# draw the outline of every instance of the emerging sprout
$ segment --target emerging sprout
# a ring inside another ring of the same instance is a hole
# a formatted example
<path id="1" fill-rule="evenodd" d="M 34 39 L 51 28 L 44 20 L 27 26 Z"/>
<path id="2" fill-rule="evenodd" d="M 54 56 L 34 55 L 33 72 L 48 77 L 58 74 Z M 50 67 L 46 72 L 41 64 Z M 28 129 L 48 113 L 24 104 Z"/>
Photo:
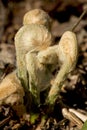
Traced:
<path id="1" fill-rule="evenodd" d="M 62 65 L 59 72 L 56 76 L 56 78 L 55 78 L 52 86 L 48 96 L 48 101 L 49 99 L 48 103 L 49 101 L 51 105 L 51 103 L 53 104 L 57 98 L 58 94 L 59 93 L 61 88 L 63 84 L 63 82 L 66 78 L 69 72 L 73 70 L 76 64 L 77 59 L 78 55 L 78 49 L 76 36 L 73 32 L 69 31 L 68 31 L 64 33 L 60 40 L 58 47 L 57 46 L 56 51 L 58 55 L 60 61 L 62 61 Z"/>
<path id="2" fill-rule="evenodd" d="M 50 17 L 43 11 L 39 9 L 34 9 L 36 10 L 31 11 L 26 14 L 25 13 L 24 20 L 24 25 L 17 33 L 15 37 L 15 45 L 16 49 L 17 63 L 18 77 L 19 77 L 21 81 L 23 86 L 27 89 L 30 90 L 35 97 L 38 97 L 36 93 L 39 93 L 39 91 L 37 91 L 37 87 L 38 89 L 42 81 L 35 81 L 34 74 L 36 77 L 37 73 L 36 75 L 37 72 L 35 72 L 33 66 L 35 67 L 35 65 L 31 64 L 30 56 L 31 55 L 34 53 L 34 57 L 36 57 L 37 53 L 42 50 L 45 49 L 52 44 L 52 36 L 48 29 L 49 28 L 48 26 L 50 22 Z M 30 63 L 33 69 L 29 69 L 31 68 L 29 65 Z M 43 78 L 44 82 L 46 78 L 44 79 L 45 75 Z M 29 74 L 29 78 L 28 80 L 28 76 Z M 42 71 L 41 69 L 40 74 Z M 33 90 L 35 89 L 36 91 Z M 32 75 L 33 73 L 33 77 Z M 31 81 L 32 78 L 32 82 Z M 31 83 L 33 82 L 33 84 Z M 40 67 L 39 68 L 40 70 Z"/>
<path id="3" fill-rule="evenodd" d="M 77 41 L 76 37 L 74 33 L 70 31 L 65 32 L 62 37 L 58 45 L 53 46 L 49 46 L 52 44 L 52 36 L 50 32 L 49 33 L 50 18 L 47 14 L 47 13 L 39 9 L 35 9 L 25 14 L 23 21 L 24 26 L 18 31 L 15 37 L 15 42 L 17 58 L 18 76 L 20 79 L 22 83 L 22 85 L 30 91 L 37 101 L 39 104 L 40 100 L 40 92 L 44 90 L 49 87 L 51 88 L 49 93 L 48 96 L 47 101 L 51 104 L 53 104 L 55 101 L 57 97 L 58 93 L 62 86 L 64 80 L 69 72 L 73 69 L 76 64 L 78 49 L 77 45 Z M 59 61 L 63 62 L 62 63 L 62 67 L 61 67 L 59 72 L 54 78 L 52 73 L 55 69 L 58 64 Z M 46 66 L 50 65 L 50 69 Z"/>
<path id="4" fill-rule="evenodd" d="M 53 104 L 57 98 L 58 94 L 59 93 L 61 88 L 63 84 L 63 82 L 66 78 L 69 72 L 74 69 L 74 68 L 76 64 L 78 53 L 77 41 L 76 37 L 74 33 L 70 31 L 66 31 L 61 38 L 59 43 L 60 44 L 49 47 L 43 51 L 39 52 L 38 55 L 38 59 L 41 64 L 47 65 L 47 64 L 51 65 L 50 71 L 54 69 L 55 69 L 58 64 L 58 61 L 61 61 L 62 63 L 62 67 L 61 65 L 60 69 L 55 78 L 53 78 L 53 82 L 48 96 L 47 101 L 48 102 L 51 104 Z"/>
<path id="5" fill-rule="evenodd" d="M 24 15 L 23 22 L 24 25 L 32 24 L 36 24 L 43 25 L 50 29 L 51 23 L 51 19 L 49 15 L 44 11 L 40 9 L 35 9 L 33 10 L 32 10 L 28 12 Z"/>
<path id="6" fill-rule="evenodd" d="M 27 75 L 26 64 L 25 57 L 27 53 L 33 50 L 39 51 L 40 50 L 47 48 L 52 42 L 52 37 L 50 33 L 43 25 L 31 24 L 30 25 L 26 25 L 21 28 L 17 33 L 15 37 L 15 43 L 16 51 L 17 59 L 17 63 L 18 75 L 20 79 L 21 79 L 24 86 L 26 86 L 27 89 L 28 86 Z"/>

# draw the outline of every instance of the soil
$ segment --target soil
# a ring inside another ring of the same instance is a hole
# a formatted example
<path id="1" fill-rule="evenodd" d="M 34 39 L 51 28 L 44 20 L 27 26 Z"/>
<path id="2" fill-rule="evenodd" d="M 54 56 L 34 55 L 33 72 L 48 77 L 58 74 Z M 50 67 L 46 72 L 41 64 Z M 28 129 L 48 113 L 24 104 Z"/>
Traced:
<path id="1" fill-rule="evenodd" d="M 76 122 L 72 122 L 71 120 L 64 118 L 61 111 L 64 106 L 61 104 L 61 100 L 68 108 L 73 108 L 82 111 L 87 114 L 87 12 L 86 14 L 82 19 L 80 23 L 75 30 L 76 35 L 77 35 L 79 51 L 77 64 L 76 67 L 73 72 L 69 74 L 67 80 L 65 81 L 59 97 L 55 105 L 54 111 L 44 120 L 43 121 L 41 117 L 45 117 L 45 111 L 44 106 L 41 106 L 38 117 L 35 121 L 34 123 L 31 123 L 29 119 L 29 114 L 22 117 L 18 117 L 13 109 L 8 105 L 1 105 L 0 108 L 0 130 L 79 130 L 81 129 Z M 53 0 L 55 1 L 49 0 L 18 0 L 20 1 L 14 0 L 10 0 L 4 1 L 6 0 L 1 0 L 0 3 L 0 83 L 4 77 L 9 73 L 13 71 L 16 67 L 16 58 L 14 42 L 14 38 L 17 31 L 22 25 L 22 23 L 23 15 L 28 11 L 35 8 L 40 8 L 44 10 L 49 14 L 52 19 L 52 26 L 51 30 L 55 38 L 56 43 L 57 42 L 65 31 L 70 30 L 74 24 L 75 24 L 78 19 L 80 15 L 87 6 L 87 0 L 77 0 L 73 1 L 69 0 L 63 1 L 65 0 Z"/>

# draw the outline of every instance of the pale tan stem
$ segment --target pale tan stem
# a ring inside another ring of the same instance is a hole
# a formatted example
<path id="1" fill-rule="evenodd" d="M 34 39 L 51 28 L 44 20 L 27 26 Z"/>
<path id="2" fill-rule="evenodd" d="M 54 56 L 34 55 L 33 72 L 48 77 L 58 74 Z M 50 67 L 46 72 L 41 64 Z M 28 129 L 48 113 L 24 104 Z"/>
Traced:
<path id="1" fill-rule="evenodd" d="M 61 38 L 61 40 L 60 41 L 56 52 L 58 53 L 59 58 L 62 63 L 62 67 L 61 67 L 59 72 L 57 74 L 53 84 L 50 91 L 48 96 L 47 101 L 49 104 L 54 104 L 54 103 L 58 96 L 64 80 L 65 80 L 69 72 L 75 67 L 77 59 L 78 49 L 77 44 L 77 40 L 75 34 L 72 32 L 68 31 L 66 32 L 65 32 Z"/>
<path id="2" fill-rule="evenodd" d="M 35 98 L 35 99 L 39 104 L 40 102 L 40 92 L 48 88 L 49 86 L 50 88 L 50 80 L 52 79 L 52 75 L 50 71 L 50 70 L 47 69 L 45 65 L 41 64 L 40 63 L 37 56 L 37 53 L 33 52 L 30 52 L 26 54 L 26 63 L 27 69 L 29 76 L 29 89 L 32 94 Z"/>
<path id="3" fill-rule="evenodd" d="M 87 9 L 85 9 L 80 16 L 78 20 L 75 24 L 71 30 L 72 31 L 74 31 L 77 26 L 78 26 L 83 17 L 87 12 Z"/>
<path id="4" fill-rule="evenodd" d="M 50 91 L 47 99 L 47 103 L 51 103 L 49 104 L 53 105 L 59 95 L 59 93 L 63 84 L 63 83 L 66 78 L 68 74 L 68 70 L 70 66 L 69 62 L 71 61 L 67 61 L 67 62 L 63 64 L 60 70 L 55 79 Z"/>
<path id="5" fill-rule="evenodd" d="M 28 79 L 29 77 L 28 81 L 29 79 L 29 90 L 32 94 L 34 98 L 35 102 L 39 104 L 40 102 L 40 91 L 38 83 L 39 81 L 39 75 L 40 77 L 39 73 L 39 69 L 37 65 L 37 62 L 36 53 L 31 52 L 30 54 L 30 52 L 26 54 L 26 65 L 29 76 Z"/>
<path id="6" fill-rule="evenodd" d="M 28 85 L 27 72 L 26 68 L 25 55 L 23 52 L 24 51 L 18 50 L 17 50 L 16 54 L 17 52 L 17 72 L 18 76 L 21 81 L 22 84 L 25 89 L 28 89 Z"/>
<path id="7" fill-rule="evenodd" d="M 29 89 L 28 82 L 27 70 L 26 65 L 27 67 L 26 62 L 26 54 L 29 52 L 31 52 L 36 48 L 37 51 L 43 50 L 44 49 L 51 45 L 52 41 L 52 37 L 51 33 L 47 30 L 47 28 L 42 25 L 32 24 L 28 25 L 25 25 L 22 27 L 21 28 L 17 33 L 15 37 L 15 43 L 16 51 L 17 63 L 18 71 L 18 75 L 22 83 L 23 87 L 26 87 L 24 88 Z"/>

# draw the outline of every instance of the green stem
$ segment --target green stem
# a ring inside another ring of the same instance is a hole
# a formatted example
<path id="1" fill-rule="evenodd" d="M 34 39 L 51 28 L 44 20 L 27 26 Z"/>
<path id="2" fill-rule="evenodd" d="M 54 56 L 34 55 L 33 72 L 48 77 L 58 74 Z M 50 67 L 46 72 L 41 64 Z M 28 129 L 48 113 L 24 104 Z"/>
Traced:
<path id="1" fill-rule="evenodd" d="M 63 83 L 67 76 L 70 69 L 70 62 L 65 62 L 67 63 L 64 63 L 58 74 L 55 79 L 53 86 L 52 86 L 48 96 L 47 99 L 47 103 L 53 105 L 58 97 L 59 95 L 59 93 L 63 84 Z"/>
<path id="2" fill-rule="evenodd" d="M 24 53 L 18 50 L 17 53 L 17 66 L 18 76 L 22 84 L 25 89 L 28 89 L 28 84 L 27 73 L 25 59 L 25 54 L 22 54 Z"/>

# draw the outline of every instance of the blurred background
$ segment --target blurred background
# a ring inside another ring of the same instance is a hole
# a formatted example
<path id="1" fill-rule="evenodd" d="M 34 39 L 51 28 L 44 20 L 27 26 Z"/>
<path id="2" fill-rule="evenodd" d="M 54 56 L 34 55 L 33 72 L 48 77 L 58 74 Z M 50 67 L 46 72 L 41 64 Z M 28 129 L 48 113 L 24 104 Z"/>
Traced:
<path id="1" fill-rule="evenodd" d="M 14 35 L 18 29 L 22 26 L 22 23 L 23 15 L 28 11 L 35 8 L 40 8 L 46 11 L 50 16 L 53 20 L 52 29 L 53 34 L 58 37 L 59 36 L 66 30 L 70 29 L 75 23 L 82 12 L 87 5 L 87 0 L 72 0 L 74 1 L 68 0 L 0 0 L 0 42 L 12 43 L 13 41 Z M 82 29 L 85 25 L 85 30 L 87 30 L 86 19 L 87 21 L 86 14 L 85 17 L 85 22 L 83 19 L 79 27 L 80 28 Z"/>
<path id="2" fill-rule="evenodd" d="M 47 12 L 50 16 L 52 20 L 52 25 L 51 29 L 52 33 L 54 36 L 55 42 L 58 42 L 60 38 L 64 32 L 71 29 L 77 21 L 78 21 L 79 17 L 84 10 L 87 9 L 87 0 L 0 0 L 0 81 L 9 73 L 16 68 L 16 61 L 15 50 L 14 39 L 15 35 L 18 30 L 22 25 L 22 22 L 24 14 L 28 11 L 32 9 L 38 8 L 42 9 Z M 70 107 L 79 108 L 87 112 L 87 12 L 86 14 L 82 19 L 80 23 L 75 30 L 76 35 L 77 35 L 79 50 L 78 60 L 76 68 L 68 77 L 64 84 L 65 92 L 66 93 L 61 93 L 63 102 Z M 58 117 L 57 118 L 61 119 L 60 114 L 60 109 L 61 111 L 60 107 L 58 106 L 57 110 L 54 115 Z M 70 128 L 66 123 L 67 129 L 68 130 L 70 130 Z M 25 121 L 24 125 L 26 124 L 28 127 L 29 123 L 28 126 Z M 51 130 L 50 128 L 46 130 Z M 7 129 L 2 128 L 5 130 Z M 58 113 L 58 108 L 59 109 Z M 9 128 L 11 127 L 10 125 Z M 65 126 L 63 129 L 64 130 Z"/>

